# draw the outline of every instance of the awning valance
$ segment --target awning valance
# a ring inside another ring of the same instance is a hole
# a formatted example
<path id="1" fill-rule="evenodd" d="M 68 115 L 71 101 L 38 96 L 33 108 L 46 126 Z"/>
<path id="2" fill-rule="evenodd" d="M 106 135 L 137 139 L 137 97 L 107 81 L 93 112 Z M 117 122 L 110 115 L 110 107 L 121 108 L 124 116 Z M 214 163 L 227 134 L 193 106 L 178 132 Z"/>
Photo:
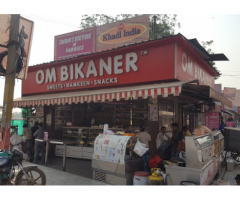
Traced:
<path id="1" fill-rule="evenodd" d="M 232 108 L 233 106 L 232 102 L 228 99 L 223 96 L 223 95 L 219 93 L 215 90 L 209 86 L 201 85 L 186 84 L 182 89 L 182 93 L 188 95 L 189 95 L 200 100 L 213 100 L 217 102 L 220 102 L 225 105 Z"/>
<path id="2" fill-rule="evenodd" d="M 190 81 L 177 81 L 179 82 L 163 83 L 160 84 L 142 85 L 125 87 L 93 90 L 82 91 L 76 92 L 61 93 L 51 94 L 38 95 L 22 97 L 14 100 L 13 105 L 15 107 L 36 106 L 43 105 L 54 105 L 78 103 L 91 102 L 100 102 L 116 100 L 118 101 L 122 99 L 128 100 L 130 98 L 136 99 L 139 97 L 145 99 L 150 96 L 153 98 L 155 98 L 159 95 L 163 97 L 168 97 L 168 95 L 178 96 L 181 92 L 182 86 Z"/>

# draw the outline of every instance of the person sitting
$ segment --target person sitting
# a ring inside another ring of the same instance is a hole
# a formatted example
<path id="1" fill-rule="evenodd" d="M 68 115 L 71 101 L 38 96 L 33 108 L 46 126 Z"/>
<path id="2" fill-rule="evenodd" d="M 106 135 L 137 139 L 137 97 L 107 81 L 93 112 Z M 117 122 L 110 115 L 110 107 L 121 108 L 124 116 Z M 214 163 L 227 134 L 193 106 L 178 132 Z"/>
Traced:
<path id="1" fill-rule="evenodd" d="M 156 145 L 158 152 L 158 153 L 162 160 L 163 159 L 165 160 L 170 159 L 169 154 L 170 147 L 169 143 L 170 145 L 171 138 L 166 132 L 166 127 L 164 126 L 161 127 L 161 131 L 158 135 L 156 139 Z"/>
<path id="2" fill-rule="evenodd" d="M 237 176 L 235 178 L 237 185 L 240 185 L 240 174 L 237 174 Z"/>

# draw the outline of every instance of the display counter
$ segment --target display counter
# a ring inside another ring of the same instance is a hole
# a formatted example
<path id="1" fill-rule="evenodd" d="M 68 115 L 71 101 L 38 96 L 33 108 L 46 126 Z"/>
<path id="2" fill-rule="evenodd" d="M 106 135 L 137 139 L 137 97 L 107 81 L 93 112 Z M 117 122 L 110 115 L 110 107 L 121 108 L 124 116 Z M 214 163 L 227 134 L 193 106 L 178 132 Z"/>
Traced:
<path id="1" fill-rule="evenodd" d="M 94 150 L 94 141 L 95 139 L 98 135 L 103 133 L 103 128 L 93 127 L 63 127 L 63 137 L 62 135 L 63 140 L 74 141 L 76 145 L 72 146 L 72 145 L 67 146 L 66 155 L 66 157 L 76 158 L 91 159 L 92 159 L 93 154 Z M 56 145 L 55 154 L 57 156 L 63 156 L 63 146 L 61 145 Z M 122 128 L 109 128 L 109 130 L 111 130 L 115 133 L 119 131 L 122 131 Z"/>
<path id="2" fill-rule="evenodd" d="M 185 148 L 186 150 L 185 155 L 186 167 L 174 166 L 169 165 L 165 165 L 167 178 L 167 185 L 180 185 L 180 181 L 190 181 L 195 183 L 199 185 L 204 185 L 211 184 L 216 174 L 220 172 L 221 167 L 221 163 L 223 159 L 222 153 L 224 148 L 220 145 L 223 137 L 220 131 L 215 131 L 208 134 L 200 136 L 185 136 Z"/>
<path id="3" fill-rule="evenodd" d="M 96 139 L 94 143 L 94 150 L 92 163 L 93 175 L 93 179 L 104 182 L 114 185 L 132 185 L 133 181 L 134 171 L 142 171 L 144 166 L 143 160 L 137 156 L 133 152 L 133 148 L 137 140 L 137 137 L 123 136 L 114 135 L 100 134 Z"/>

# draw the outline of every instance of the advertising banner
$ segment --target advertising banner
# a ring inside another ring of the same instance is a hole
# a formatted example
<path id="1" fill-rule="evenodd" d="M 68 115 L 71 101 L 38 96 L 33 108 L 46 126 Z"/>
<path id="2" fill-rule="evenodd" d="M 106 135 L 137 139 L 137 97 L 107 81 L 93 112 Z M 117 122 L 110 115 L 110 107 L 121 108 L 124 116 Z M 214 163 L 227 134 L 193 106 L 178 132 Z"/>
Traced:
<path id="1" fill-rule="evenodd" d="M 27 76 L 28 68 L 28 64 L 30 56 L 31 44 L 33 32 L 33 27 L 34 23 L 31 21 L 22 17 L 20 18 L 19 31 L 19 41 L 21 52 L 22 62 L 23 64 L 21 72 L 15 76 L 19 79 L 26 80 Z M 0 15 L 0 44 L 5 45 L 6 45 L 9 40 L 9 29 L 11 21 L 11 15 L 9 14 L 7 15 Z M 2 61 L 2 65 L 5 70 L 6 70 L 7 62 L 7 56 L 5 56 Z M 0 47 L 0 54 L 3 52 L 7 51 L 8 49 L 4 47 Z"/>
<path id="2" fill-rule="evenodd" d="M 238 112 L 240 115 L 240 106 L 238 106 Z"/>
<path id="3" fill-rule="evenodd" d="M 217 92 L 221 94 L 222 88 L 222 84 L 214 84 L 214 88 Z"/>
<path id="4" fill-rule="evenodd" d="M 185 81 L 189 81 L 198 79 L 200 84 L 203 85 L 207 85 L 213 88 L 214 88 L 215 77 L 214 76 L 213 72 L 209 71 L 209 65 L 202 59 L 195 57 L 192 53 L 192 52 L 185 50 L 178 44 L 177 43 L 177 48 L 175 54 L 177 51 L 176 71 L 176 77 L 178 80 Z"/>
<path id="5" fill-rule="evenodd" d="M 91 27 L 93 28 L 90 28 L 65 34 L 61 35 L 55 36 L 54 43 L 54 60 L 62 60 L 75 57 L 86 54 L 90 54 L 96 52 L 96 27 Z"/>
<path id="6" fill-rule="evenodd" d="M 224 87 L 224 89 L 223 93 L 225 97 L 231 101 L 232 101 L 233 105 L 235 105 L 236 88 L 232 88 Z M 224 105 L 224 109 L 228 110 L 232 110 L 234 109 Z"/>
<path id="7" fill-rule="evenodd" d="M 112 23 L 103 25 L 97 27 L 97 51 L 100 51 L 115 48 L 119 46 L 126 45 L 131 43 L 135 43 L 143 41 L 149 40 L 149 15 L 148 16 L 147 14 L 139 16 Z"/>
<path id="8" fill-rule="evenodd" d="M 149 43 L 145 45 L 147 50 L 143 51 L 137 47 L 129 49 L 121 49 L 116 52 L 112 51 L 107 53 L 102 53 L 66 60 L 59 62 L 51 63 L 30 68 L 29 71 L 28 79 L 22 82 L 22 94 L 47 93 L 67 91 L 74 90 L 112 86 L 118 86 L 128 84 L 132 84 L 148 82 L 171 79 L 174 79 L 174 43 L 172 44 L 164 45 L 160 45 L 156 47 L 152 47 Z"/>
<path id="9" fill-rule="evenodd" d="M 206 127 L 208 127 L 211 131 L 214 128 L 218 130 L 219 126 L 219 112 L 218 112 L 214 110 L 212 111 L 210 111 L 205 114 L 205 123 Z"/>

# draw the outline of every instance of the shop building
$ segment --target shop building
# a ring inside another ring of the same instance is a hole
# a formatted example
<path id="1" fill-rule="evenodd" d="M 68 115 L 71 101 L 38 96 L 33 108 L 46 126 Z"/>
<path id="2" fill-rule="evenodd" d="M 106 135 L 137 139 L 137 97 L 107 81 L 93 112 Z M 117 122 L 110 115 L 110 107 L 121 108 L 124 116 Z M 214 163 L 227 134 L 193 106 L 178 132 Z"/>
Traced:
<path id="1" fill-rule="evenodd" d="M 195 39 L 189 40 L 182 35 L 178 34 L 169 37 L 132 44 L 113 49 L 69 59 L 41 64 L 29 67 L 27 80 L 22 81 L 22 97 L 14 100 L 14 107 L 25 108 L 27 112 L 24 117 L 28 120 L 29 126 L 33 125 L 35 121 L 42 122 L 49 134 L 49 138 L 73 140 L 80 142 L 73 148 L 78 148 L 76 155 L 66 154 L 71 157 L 92 159 L 94 138 L 102 131 L 104 124 L 108 124 L 113 131 L 121 130 L 124 124 L 132 125 L 133 130 L 143 125 L 147 128 L 152 138 L 152 144 L 155 148 L 155 140 L 161 126 L 166 126 L 169 132 L 171 122 L 178 122 L 180 130 L 185 125 L 189 125 L 191 131 L 200 124 L 205 124 L 205 114 L 216 108 L 216 102 L 232 107 L 231 102 L 213 89 L 215 78 L 218 74 L 208 61 L 228 60 L 224 54 L 208 54 Z M 60 146 L 55 148 L 52 153 L 57 155 L 61 154 Z"/>

